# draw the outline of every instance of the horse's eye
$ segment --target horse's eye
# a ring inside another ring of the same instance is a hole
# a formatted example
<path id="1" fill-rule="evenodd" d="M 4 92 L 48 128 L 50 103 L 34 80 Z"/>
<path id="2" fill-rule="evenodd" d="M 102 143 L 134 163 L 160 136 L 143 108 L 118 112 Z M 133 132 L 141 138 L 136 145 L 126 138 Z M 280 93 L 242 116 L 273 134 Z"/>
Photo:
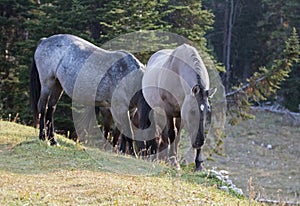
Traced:
<path id="1" fill-rule="evenodd" d="M 210 105 L 207 105 L 207 109 L 209 113 L 211 110 L 211 109 Z"/>

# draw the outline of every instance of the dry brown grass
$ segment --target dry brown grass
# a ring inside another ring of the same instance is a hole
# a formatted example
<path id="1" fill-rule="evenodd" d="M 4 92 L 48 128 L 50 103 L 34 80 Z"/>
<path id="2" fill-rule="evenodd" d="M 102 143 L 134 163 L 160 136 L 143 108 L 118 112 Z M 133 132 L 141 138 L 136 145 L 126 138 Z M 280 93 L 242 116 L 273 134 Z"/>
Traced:
<path id="1" fill-rule="evenodd" d="M 214 182 L 208 179 L 202 179 L 203 184 L 197 184 L 199 178 L 204 178 L 200 175 L 190 175 L 188 179 L 181 178 L 190 174 L 183 172 L 177 173 L 163 165 L 105 152 L 95 148 L 90 148 L 78 145 L 59 136 L 60 147 L 51 147 L 35 138 L 37 131 L 32 128 L 8 122 L 0 121 L 0 205 L 250 205 L 257 205 L 259 204 L 244 198 L 239 198 L 219 190 Z"/>
<path id="2" fill-rule="evenodd" d="M 109 173 L 87 171 L 81 170 L 76 170 L 70 171 L 62 170 L 49 174 L 18 175 L 10 173 L 0 173 L 1 180 L 0 182 L 1 188 L 2 204 L 19 203 L 28 204 L 75 205 L 154 205 L 164 205 L 168 204 L 177 205 L 212 205 L 218 203 L 242 203 L 243 201 L 227 195 L 221 192 L 217 192 L 215 188 L 200 187 L 199 185 L 184 182 L 179 179 L 172 179 L 156 177 L 149 177 L 126 175 L 121 175 Z"/>

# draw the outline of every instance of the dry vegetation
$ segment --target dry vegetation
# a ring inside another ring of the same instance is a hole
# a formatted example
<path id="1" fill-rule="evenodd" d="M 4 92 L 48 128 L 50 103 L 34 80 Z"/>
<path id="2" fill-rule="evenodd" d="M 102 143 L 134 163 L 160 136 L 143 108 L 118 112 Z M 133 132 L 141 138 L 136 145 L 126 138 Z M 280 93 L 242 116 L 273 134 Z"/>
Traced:
<path id="1" fill-rule="evenodd" d="M 253 120 L 249 120 L 241 123 L 235 126 L 228 126 L 226 131 L 227 137 L 224 146 L 224 157 L 215 157 L 216 162 L 210 162 L 209 167 L 215 166 L 219 169 L 225 169 L 229 171 L 230 177 L 237 186 L 243 189 L 250 197 L 258 199 L 268 199 L 283 202 L 290 202 L 296 205 L 300 204 L 300 128 L 287 121 L 284 114 L 278 114 L 266 111 L 257 110 L 252 113 L 257 117 Z"/>
<path id="2" fill-rule="evenodd" d="M 204 173 L 193 174 L 189 169 L 179 172 L 157 163 L 149 162 L 115 154 L 110 152 L 104 152 L 98 149 L 85 147 L 63 138 L 59 137 L 60 146 L 52 147 L 36 138 L 38 131 L 32 128 L 5 121 L 0 121 L 0 205 L 168 205 L 258 205 L 258 203 L 236 195 L 223 192 L 217 188 L 221 183 Z"/>

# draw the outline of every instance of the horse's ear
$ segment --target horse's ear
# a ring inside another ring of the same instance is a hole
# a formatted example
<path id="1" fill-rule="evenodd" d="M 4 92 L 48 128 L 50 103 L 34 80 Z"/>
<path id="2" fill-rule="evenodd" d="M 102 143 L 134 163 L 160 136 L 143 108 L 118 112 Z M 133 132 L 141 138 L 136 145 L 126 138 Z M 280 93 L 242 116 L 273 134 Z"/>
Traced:
<path id="1" fill-rule="evenodd" d="M 195 85 L 192 89 L 192 93 L 195 95 L 199 94 L 200 90 L 201 90 L 200 85 Z"/>
<path id="2" fill-rule="evenodd" d="M 208 93 L 208 97 L 211 98 L 212 98 L 215 93 L 216 93 L 217 89 L 215 86 L 214 88 L 212 88 L 207 91 Z"/>

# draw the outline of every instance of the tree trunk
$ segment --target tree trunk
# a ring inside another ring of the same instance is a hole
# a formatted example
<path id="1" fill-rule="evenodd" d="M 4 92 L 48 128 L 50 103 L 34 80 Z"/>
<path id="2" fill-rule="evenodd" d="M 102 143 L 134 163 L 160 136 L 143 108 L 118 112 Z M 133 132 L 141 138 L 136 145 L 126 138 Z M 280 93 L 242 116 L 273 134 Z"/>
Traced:
<path id="1" fill-rule="evenodd" d="M 98 40 L 100 37 L 100 35 L 102 31 L 102 26 L 100 24 L 98 19 L 96 17 L 95 19 L 91 19 L 90 21 L 90 25 L 91 37 L 92 38 L 96 40 Z M 102 3 L 98 2 L 96 2 L 90 6 L 96 11 L 99 8 L 103 7 Z"/>
<path id="2" fill-rule="evenodd" d="M 230 80 L 231 71 L 230 64 L 231 48 L 231 44 L 232 30 L 233 24 L 234 6 L 234 0 L 231 0 L 230 7 L 230 12 L 228 24 L 228 35 L 227 42 L 226 59 L 226 65 L 225 63 L 226 71 L 226 88 L 227 92 L 229 90 Z"/>
<path id="3" fill-rule="evenodd" d="M 228 24 L 228 0 L 226 0 L 225 6 L 224 17 L 224 26 L 223 31 L 224 29 L 223 36 L 223 62 L 225 66 L 226 64 L 226 58 L 227 42 L 228 28 L 227 24 L 228 26 L 227 22 Z"/>

